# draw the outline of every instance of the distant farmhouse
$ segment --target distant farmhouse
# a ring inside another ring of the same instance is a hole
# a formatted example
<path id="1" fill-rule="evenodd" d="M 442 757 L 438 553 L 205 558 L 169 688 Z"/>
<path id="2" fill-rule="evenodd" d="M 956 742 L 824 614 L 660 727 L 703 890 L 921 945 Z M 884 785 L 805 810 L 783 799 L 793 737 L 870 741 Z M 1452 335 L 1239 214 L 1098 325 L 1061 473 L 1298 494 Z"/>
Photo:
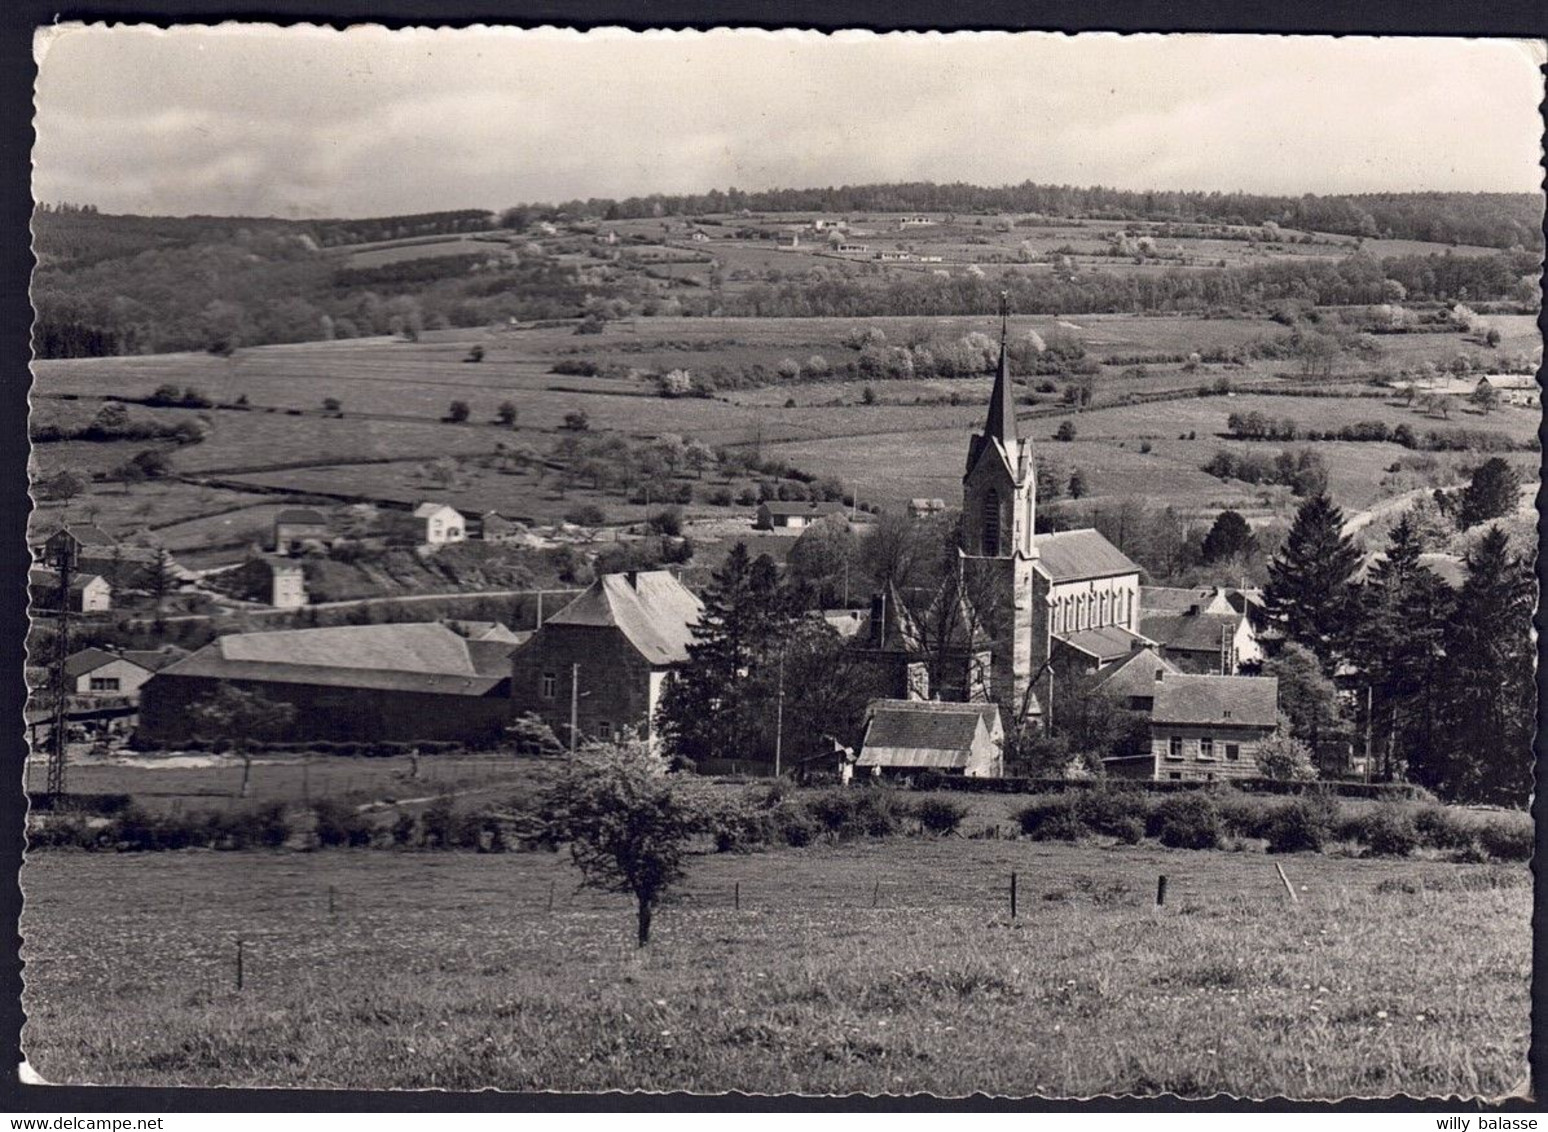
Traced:
<path id="1" fill-rule="evenodd" d="M 917 497 L 910 500 L 908 504 L 908 513 L 910 518 L 918 519 L 944 513 L 946 509 L 945 499 L 939 498 L 931 498 Z"/>
<path id="2" fill-rule="evenodd" d="M 511 657 L 511 698 L 515 714 L 530 712 L 542 717 L 560 737 L 570 737 L 572 713 L 580 737 L 603 739 L 633 735 L 649 740 L 654 737 L 654 721 L 666 675 L 688 660 L 687 647 L 703 610 L 702 602 L 668 571 L 646 571 L 605 575 L 547 620 Z"/>
<path id="3" fill-rule="evenodd" d="M 1504 403 L 1516 406 L 1534 407 L 1540 404 L 1540 389 L 1535 374 L 1506 374 L 1504 375 L 1483 375 L 1473 389 L 1483 386 L 1492 387 Z"/>
<path id="4" fill-rule="evenodd" d="M 471 641 L 439 623 L 408 623 L 230 634 L 160 670 L 141 687 L 140 728 L 147 737 L 163 743 L 192 738 L 189 706 L 214 694 L 224 683 L 296 706 L 295 740 L 477 741 L 498 736 L 511 715 L 509 641 Z"/>
<path id="5" fill-rule="evenodd" d="M 461 513 L 447 504 L 430 501 L 419 504 L 413 512 L 413 517 L 419 524 L 419 541 L 422 545 L 437 547 L 466 540 L 467 534 L 466 521 Z"/>
<path id="6" fill-rule="evenodd" d="M 282 554 L 295 553 L 305 548 L 308 543 L 324 544 L 332 535 L 328 520 L 321 512 L 306 508 L 287 508 L 277 513 L 274 522 L 273 547 L 276 552 Z"/>
<path id="7" fill-rule="evenodd" d="M 71 575 L 67 607 L 73 612 L 88 613 L 109 612 L 112 607 L 113 587 L 101 574 L 76 572 Z M 34 567 L 29 573 L 29 589 L 32 606 L 39 609 L 59 609 L 61 576 L 54 571 Z"/>
<path id="8" fill-rule="evenodd" d="M 784 531 L 800 531 L 820 520 L 835 515 L 845 515 L 849 509 L 841 502 L 771 501 L 760 503 L 756 513 L 755 528 L 761 530 Z"/>

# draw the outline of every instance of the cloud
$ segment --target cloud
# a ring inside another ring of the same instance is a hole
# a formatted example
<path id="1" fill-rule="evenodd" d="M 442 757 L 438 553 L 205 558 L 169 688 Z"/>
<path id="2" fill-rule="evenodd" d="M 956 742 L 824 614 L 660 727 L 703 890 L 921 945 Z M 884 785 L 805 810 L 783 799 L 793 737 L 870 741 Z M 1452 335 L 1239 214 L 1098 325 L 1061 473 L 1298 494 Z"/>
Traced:
<path id="1" fill-rule="evenodd" d="M 223 28 L 214 29 L 66 28 L 41 53 L 33 188 L 40 199 L 91 202 L 108 211 L 361 215 L 584 197 L 911 179 L 1000 183 L 1030 180 L 1119 186 L 1294 192 L 1466 189 L 1529 191 L 1539 186 L 1540 46 L 1505 41 L 1192 36 L 900 35 L 739 32 L 629 33 Z"/>

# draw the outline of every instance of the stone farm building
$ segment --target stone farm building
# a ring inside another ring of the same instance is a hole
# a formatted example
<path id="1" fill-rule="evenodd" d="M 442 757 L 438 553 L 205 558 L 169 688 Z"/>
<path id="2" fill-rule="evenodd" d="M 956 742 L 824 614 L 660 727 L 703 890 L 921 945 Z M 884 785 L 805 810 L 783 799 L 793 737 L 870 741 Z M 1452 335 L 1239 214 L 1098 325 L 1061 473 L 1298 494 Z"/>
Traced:
<path id="1" fill-rule="evenodd" d="M 228 684 L 297 707 L 294 740 L 477 741 L 497 737 L 510 717 L 510 642 L 469 640 L 440 623 L 409 623 L 245 633 L 225 636 L 156 673 L 141 689 L 140 724 L 145 736 L 161 743 L 192 738 L 187 708 Z"/>
<path id="2" fill-rule="evenodd" d="M 870 705 L 856 771 L 881 775 L 906 774 L 931 771 L 944 775 L 972 777 L 997 777 L 1003 775 L 1003 725 L 998 708 L 994 704 L 906 700 L 877 700 Z"/>
<path id="3" fill-rule="evenodd" d="M 1109 772 L 1122 776 L 1178 781 L 1208 781 L 1258 777 L 1257 749 L 1277 728 L 1277 679 L 1265 677 L 1181 674 L 1164 671 L 1154 678 L 1154 695 L 1151 710 L 1151 751 L 1150 758 L 1109 764 Z"/>
<path id="4" fill-rule="evenodd" d="M 667 570 L 604 575 L 545 622 L 511 657 L 513 712 L 537 714 L 562 738 L 569 738 L 572 704 L 580 736 L 601 739 L 631 735 L 654 738 L 654 720 L 666 674 L 688 659 L 687 646 L 704 607 L 698 598 Z"/>

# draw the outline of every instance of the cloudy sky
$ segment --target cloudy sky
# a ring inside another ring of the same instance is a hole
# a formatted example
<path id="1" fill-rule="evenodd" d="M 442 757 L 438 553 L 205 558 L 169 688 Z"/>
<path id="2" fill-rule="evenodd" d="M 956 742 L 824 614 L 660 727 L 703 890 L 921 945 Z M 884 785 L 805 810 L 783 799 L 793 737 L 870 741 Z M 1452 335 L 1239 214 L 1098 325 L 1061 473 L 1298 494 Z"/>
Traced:
<path id="1" fill-rule="evenodd" d="M 1443 190 L 1534 191 L 1538 189 L 1542 46 L 1516 41 L 1109 35 L 701 33 L 320 30 L 64 27 L 39 35 L 34 190 L 39 200 L 90 203 L 111 212 L 331 216 L 387 214 L 583 197 L 908 180 L 1100 184 L 1129 188 L 1238 189 L 1271 193 Z"/>

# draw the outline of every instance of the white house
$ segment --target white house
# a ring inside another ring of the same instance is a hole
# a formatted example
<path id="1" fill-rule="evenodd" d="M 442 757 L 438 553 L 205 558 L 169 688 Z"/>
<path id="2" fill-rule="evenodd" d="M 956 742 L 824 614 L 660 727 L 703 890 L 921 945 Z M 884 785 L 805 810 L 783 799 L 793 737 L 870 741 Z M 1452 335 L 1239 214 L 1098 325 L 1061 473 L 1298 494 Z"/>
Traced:
<path id="1" fill-rule="evenodd" d="M 419 505 L 412 515 L 422 524 L 421 543 L 434 547 L 464 541 L 466 537 L 466 522 L 462 514 L 449 505 L 435 502 L 426 502 Z"/>
<path id="2" fill-rule="evenodd" d="M 112 585 L 102 576 L 88 571 L 71 576 L 69 604 L 72 611 L 84 613 L 109 612 L 112 607 Z M 29 586 L 33 601 L 42 607 L 52 607 L 58 603 L 59 575 L 53 571 L 34 567 L 29 574 Z"/>
<path id="3" fill-rule="evenodd" d="M 87 648 L 71 655 L 65 661 L 65 676 L 73 694 L 88 696 L 113 696 L 136 697 L 141 686 L 158 670 L 186 655 L 180 649 L 166 652 L 145 651 L 113 652 L 97 648 Z"/>
<path id="4" fill-rule="evenodd" d="M 270 605 L 280 609 L 293 609 L 306 605 L 308 601 L 303 564 L 277 557 L 266 559 L 271 571 L 271 592 Z"/>

